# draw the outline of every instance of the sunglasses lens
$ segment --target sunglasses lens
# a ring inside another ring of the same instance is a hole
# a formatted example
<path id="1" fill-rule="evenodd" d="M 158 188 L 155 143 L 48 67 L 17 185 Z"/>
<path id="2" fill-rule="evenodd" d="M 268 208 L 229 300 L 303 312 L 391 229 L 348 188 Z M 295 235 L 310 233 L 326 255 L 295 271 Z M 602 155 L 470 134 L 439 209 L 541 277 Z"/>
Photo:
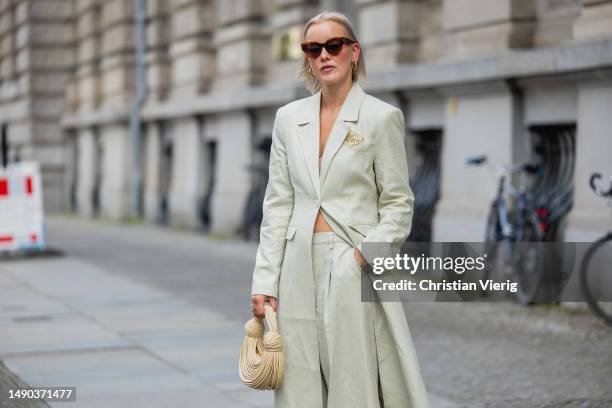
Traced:
<path id="1" fill-rule="evenodd" d="M 325 47 L 328 52 L 333 55 L 336 55 L 341 51 L 343 44 L 341 41 L 337 40 L 327 42 Z"/>
<path id="2" fill-rule="evenodd" d="M 317 44 L 311 44 L 306 46 L 304 50 L 310 58 L 315 58 L 319 56 L 322 50 L 322 46 Z"/>

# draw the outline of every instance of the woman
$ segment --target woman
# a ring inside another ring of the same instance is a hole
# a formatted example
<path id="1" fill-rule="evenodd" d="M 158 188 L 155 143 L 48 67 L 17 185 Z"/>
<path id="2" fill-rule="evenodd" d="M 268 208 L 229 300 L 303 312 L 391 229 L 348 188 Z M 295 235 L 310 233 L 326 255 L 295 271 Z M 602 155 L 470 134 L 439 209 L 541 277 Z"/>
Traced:
<path id="1" fill-rule="evenodd" d="M 282 386 L 275 391 L 275 407 L 280 408 L 360 408 L 428 408 L 427 397 L 401 302 L 361 302 L 361 268 L 366 262 L 361 252 L 363 242 L 404 242 L 410 231 L 413 209 L 413 194 L 410 188 L 404 140 L 404 120 L 400 110 L 365 93 L 357 83 L 358 78 L 365 75 L 365 64 L 358 41 L 348 19 L 340 13 L 322 13 L 309 21 L 304 28 L 302 48 L 304 52 L 302 75 L 314 95 L 285 105 L 277 111 L 273 131 L 268 184 L 264 201 L 260 240 L 253 277 L 251 301 L 255 317 L 264 317 L 263 303 L 267 300 L 278 313 L 279 331 L 284 338 L 285 372 Z"/>

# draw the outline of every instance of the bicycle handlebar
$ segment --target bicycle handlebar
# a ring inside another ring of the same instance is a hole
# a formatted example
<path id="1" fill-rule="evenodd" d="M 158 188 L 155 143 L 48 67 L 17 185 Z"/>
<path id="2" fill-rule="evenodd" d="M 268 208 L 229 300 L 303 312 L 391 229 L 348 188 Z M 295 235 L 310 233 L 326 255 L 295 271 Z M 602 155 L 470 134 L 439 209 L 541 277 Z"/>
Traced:
<path id="1" fill-rule="evenodd" d="M 499 165 L 502 174 L 510 174 L 515 173 L 521 171 L 532 174 L 536 174 L 541 176 L 543 173 L 543 168 L 541 165 L 524 162 L 509 166 L 505 165 Z M 479 166 L 483 164 L 487 163 L 488 159 L 486 155 L 478 155 L 476 156 L 470 156 L 466 157 L 465 162 L 466 165 L 470 165 Z"/>
<path id="2" fill-rule="evenodd" d="M 485 155 L 481 155 L 477 156 L 467 157 L 465 160 L 465 164 L 468 165 L 475 165 L 477 166 L 482 164 L 486 162 L 487 160 L 487 156 Z"/>
<path id="3" fill-rule="evenodd" d="M 590 178 L 589 183 L 591 188 L 595 193 L 596 194 L 602 197 L 608 197 L 612 196 L 612 177 L 611 180 L 610 187 L 608 191 L 606 191 L 596 185 L 595 182 L 603 177 L 601 173 L 593 173 Z"/>
<path id="4" fill-rule="evenodd" d="M 528 173 L 533 174 L 543 175 L 543 168 L 541 165 L 533 164 L 525 164 L 522 169 Z"/>

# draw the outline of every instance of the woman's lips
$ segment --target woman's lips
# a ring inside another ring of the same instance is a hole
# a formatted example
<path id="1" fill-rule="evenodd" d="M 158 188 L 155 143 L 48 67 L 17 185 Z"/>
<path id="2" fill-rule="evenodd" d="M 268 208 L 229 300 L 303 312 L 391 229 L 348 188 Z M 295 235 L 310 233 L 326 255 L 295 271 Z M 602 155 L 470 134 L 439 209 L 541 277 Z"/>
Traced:
<path id="1" fill-rule="evenodd" d="M 323 72 L 327 72 L 332 70 L 335 68 L 332 66 L 326 66 L 321 69 Z"/>

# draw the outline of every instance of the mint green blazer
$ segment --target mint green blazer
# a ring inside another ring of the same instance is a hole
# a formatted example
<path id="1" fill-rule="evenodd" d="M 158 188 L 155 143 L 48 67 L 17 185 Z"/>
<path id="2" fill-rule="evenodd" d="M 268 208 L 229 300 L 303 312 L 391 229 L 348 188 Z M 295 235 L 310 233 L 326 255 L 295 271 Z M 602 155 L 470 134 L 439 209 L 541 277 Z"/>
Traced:
<path id="1" fill-rule="evenodd" d="M 278 109 L 273 128 L 268 181 L 263 207 L 263 215 L 251 293 L 269 295 L 278 299 L 278 328 L 285 341 L 286 371 L 282 386 L 275 397 L 277 407 L 298 407 L 321 408 L 321 394 L 312 390 L 321 390 L 317 339 L 311 243 L 316 216 L 320 208 L 333 231 L 351 246 L 359 248 L 366 242 L 403 243 L 409 235 L 412 223 L 414 195 L 410 187 L 405 145 L 405 125 L 401 110 L 364 92 L 356 81 L 345 100 L 330 133 L 321 161 L 321 172 L 318 167 L 321 91 L 309 97 L 292 102 Z M 428 407 L 426 388 L 421 379 L 419 367 L 402 304 L 397 302 L 381 302 L 390 328 L 384 333 L 377 333 L 380 361 L 388 361 L 379 368 L 385 407 Z M 342 291 L 335 291 L 330 302 L 341 302 Z M 348 299 L 353 302 L 361 299 Z"/>

